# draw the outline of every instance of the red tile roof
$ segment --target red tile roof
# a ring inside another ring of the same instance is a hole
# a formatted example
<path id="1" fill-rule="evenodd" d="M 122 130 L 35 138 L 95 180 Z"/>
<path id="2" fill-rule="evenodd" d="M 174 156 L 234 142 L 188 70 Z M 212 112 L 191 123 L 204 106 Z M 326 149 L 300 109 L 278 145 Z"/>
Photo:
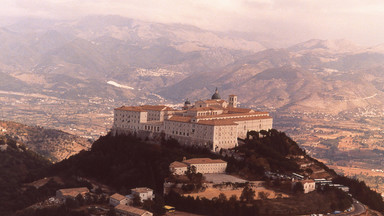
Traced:
<path id="1" fill-rule="evenodd" d="M 141 108 L 143 107 L 135 106 L 121 106 L 123 107 L 115 108 L 115 110 L 131 111 L 134 111 L 139 112 L 146 111 Z"/>
<path id="2" fill-rule="evenodd" d="M 190 122 L 192 117 L 177 116 L 173 116 L 169 119 L 168 119 L 169 121 L 184 122 Z"/>
<path id="3" fill-rule="evenodd" d="M 116 193 L 111 196 L 109 197 L 119 201 L 126 199 L 126 197 L 120 194 Z"/>
<path id="4" fill-rule="evenodd" d="M 216 163 L 227 163 L 227 162 L 220 159 L 203 158 L 192 158 L 190 159 L 189 159 L 182 161 L 183 163 L 192 164 L 199 164 Z"/>
<path id="5" fill-rule="evenodd" d="M 120 211 L 123 212 L 127 212 L 131 214 L 138 215 L 143 215 L 148 211 L 146 211 L 142 209 L 136 208 L 131 206 L 123 205 L 125 204 L 120 204 L 116 206 L 115 209 Z"/>
<path id="6" fill-rule="evenodd" d="M 221 107 L 195 107 L 188 110 L 195 111 L 204 111 L 219 110 L 223 110 L 223 108 Z"/>
<path id="7" fill-rule="evenodd" d="M 140 106 L 145 110 L 149 110 L 160 111 L 170 111 L 175 110 L 171 108 L 164 105 L 142 105 L 144 106 Z"/>
<path id="8" fill-rule="evenodd" d="M 209 125 L 217 126 L 230 125 L 239 125 L 232 120 L 226 119 L 222 119 L 224 120 L 202 120 L 198 121 L 198 123 L 196 124 Z"/>
<path id="9" fill-rule="evenodd" d="M 85 187 L 81 187 L 79 188 L 73 188 L 61 189 L 57 191 L 61 192 L 63 196 L 70 196 L 75 197 L 79 194 L 89 193 L 89 189 Z"/>
<path id="10" fill-rule="evenodd" d="M 124 106 L 117 108 L 115 108 L 115 110 L 119 110 L 132 111 L 141 112 L 149 110 L 156 111 L 171 111 L 175 110 L 171 108 L 164 105 L 145 105 L 141 106 Z"/>
<path id="11" fill-rule="evenodd" d="M 187 167 L 187 165 L 186 164 L 181 162 L 175 161 L 176 162 L 172 162 L 170 165 L 170 167 L 176 168 Z"/>
<path id="12" fill-rule="evenodd" d="M 131 189 L 132 192 L 141 193 L 146 193 L 150 191 L 154 191 L 152 189 L 145 187 L 138 187 L 140 188 L 135 188 Z"/>
<path id="13" fill-rule="evenodd" d="M 229 114 L 238 113 L 249 113 L 253 112 L 254 113 L 255 111 L 251 109 L 247 108 L 237 108 L 229 107 L 224 111 L 228 111 Z"/>
<path id="14" fill-rule="evenodd" d="M 242 118 L 246 116 L 259 115 L 263 115 L 263 117 L 266 117 L 268 114 L 268 112 L 256 112 L 252 113 L 232 113 L 216 115 L 199 116 L 195 117 L 198 119 L 208 119 L 212 118 L 229 117 L 235 117 Z"/>

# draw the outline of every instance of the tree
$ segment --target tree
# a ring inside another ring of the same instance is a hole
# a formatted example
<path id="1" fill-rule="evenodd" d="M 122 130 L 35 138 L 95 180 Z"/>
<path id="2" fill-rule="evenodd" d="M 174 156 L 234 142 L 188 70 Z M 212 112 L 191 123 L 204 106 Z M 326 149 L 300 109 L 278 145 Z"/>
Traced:
<path id="1" fill-rule="evenodd" d="M 236 203 L 237 199 L 237 196 L 236 195 L 232 195 L 229 199 L 228 201 L 231 203 Z"/>
<path id="2" fill-rule="evenodd" d="M 270 193 L 261 191 L 261 192 L 258 193 L 258 196 L 261 200 L 265 200 L 269 198 L 267 197 L 271 194 Z"/>
<path id="3" fill-rule="evenodd" d="M 245 201 L 249 203 L 250 202 L 254 200 L 255 192 L 252 188 L 247 185 L 243 190 L 241 194 L 240 199 L 241 201 Z"/>
<path id="4" fill-rule="evenodd" d="M 269 135 L 268 131 L 264 130 L 262 130 L 261 129 L 260 134 L 264 136 L 262 137 L 265 137 Z"/>
<path id="5" fill-rule="evenodd" d="M 220 193 L 218 197 L 218 201 L 222 203 L 227 201 L 227 198 L 225 194 L 224 193 Z"/>
<path id="6" fill-rule="evenodd" d="M 306 172 L 310 175 L 313 174 L 313 170 L 310 168 L 306 168 L 305 171 Z"/>
<path id="7" fill-rule="evenodd" d="M 111 208 L 109 212 L 108 211 L 107 216 L 116 216 L 117 215 L 115 209 L 113 208 Z"/>
<path id="8" fill-rule="evenodd" d="M 297 182 L 295 183 L 294 184 L 294 185 L 292 189 L 293 193 L 304 193 L 304 188 L 302 183 L 301 182 Z"/>
<path id="9" fill-rule="evenodd" d="M 65 206 L 69 208 L 76 208 L 80 205 L 77 204 L 79 203 L 77 202 L 73 199 L 70 198 L 66 198 L 65 202 Z"/>
<path id="10" fill-rule="evenodd" d="M 79 205 L 79 206 L 83 206 L 85 202 L 84 197 L 80 194 L 78 194 L 75 199 L 76 201 Z"/>
<path id="11" fill-rule="evenodd" d="M 99 186 L 95 189 L 95 193 L 99 195 L 102 194 L 103 191 L 102 190 L 100 186 Z"/>
<path id="12" fill-rule="evenodd" d="M 142 204 L 141 199 L 138 194 L 134 194 L 133 196 L 132 203 L 133 206 L 141 206 Z"/>
<path id="13" fill-rule="evenodd" d="M 156 215 L 163 215 L 165 213 L 165 209 L 164 208 L 165 202 L 164 198 L 160 194 L 156 194 L 154 201 L 153 212 Z"/>

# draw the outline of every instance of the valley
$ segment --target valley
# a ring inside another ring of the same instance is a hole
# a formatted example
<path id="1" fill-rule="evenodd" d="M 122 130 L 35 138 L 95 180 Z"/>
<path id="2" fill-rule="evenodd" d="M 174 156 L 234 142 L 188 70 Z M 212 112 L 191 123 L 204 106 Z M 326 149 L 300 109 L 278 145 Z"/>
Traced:
<path id="1" fill-rule="evenodd" d="M 359 110 L 359 112 L 346 112 L 342 114 L 334 115 L 329 114 L 293 113 L 280 113 L 275 122 L 275 127 L 287 132 L 308 154 L 320 160 L 339 173 L 365 181 L 369 186 L 381 193 L 384 193 L 384 184 L 382 184 L 384 177 L 380 171 L 384 162 L 383 158 L 384 152 L 383 113 L 377 109 L 371 108 L 372 109 Z"/>
<path id="2" fill-rule="evenodd" d="M 202 29 L 189 25 L 156 23 L 115 16 L 90 16 L 74 20 L 55 20 L 21 19 L 17 22 L 0 28 L 1 49 L 5 51 L 0 54 L 0 119 L 60 130 L 92 141 L 109 132 L 113 121 L 113 108 L 125 105 L 162 104 L 179 108 L 187 98 L 191 101 L 209 98 L 216 86 L 222 95 L 237 94 L 240 100 L 240 107 L 250 107 L 257 110 L 269 111 L 274 116 L 274 128 L 285 132 L 305 148 L 308 154 L 323 161 L 339 172 L 365 180 L 380 193 L 384 192 L 381 174 L 370 170 L 380 170 L 383 163 L 384 145 L 383 123 L 384 115 L 384 53 L 382 45 L 363 47 L 346 40 L 324 40 L 314 39 L 282 48 L 271 48 L 250 37 L 243 37 L 240 33 L 235 36 L 225 36 L 221 33 Z M 55 156 L 58 161 L 89 146 L 84 145 Z"/>

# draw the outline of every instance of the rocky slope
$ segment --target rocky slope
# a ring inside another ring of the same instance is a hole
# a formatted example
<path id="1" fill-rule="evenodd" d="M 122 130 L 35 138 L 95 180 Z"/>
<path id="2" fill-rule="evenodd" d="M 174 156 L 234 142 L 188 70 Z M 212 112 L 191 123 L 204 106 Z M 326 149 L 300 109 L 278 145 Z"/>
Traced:
<path id="1" fill-rule="evenodd" d="M 29 126 L 18 123 L 6 121 L 0 121 L 0 135 L 7 135 L 25 144 L 27 148 L 44 156 L 48 158 L 54 162 L 60 161 L 83 150 L 87 150 L 91 146 L 91 142 L 86 139 L 69 134 L 58 130 L 48 129 L 36 126 Z"/>

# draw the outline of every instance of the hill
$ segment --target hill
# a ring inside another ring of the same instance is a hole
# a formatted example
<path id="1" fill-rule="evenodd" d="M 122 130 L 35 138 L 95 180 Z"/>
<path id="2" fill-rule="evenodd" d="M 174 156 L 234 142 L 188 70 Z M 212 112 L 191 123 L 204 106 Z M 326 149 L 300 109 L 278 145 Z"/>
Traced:
<path id="1" fill-rule="evenodd" d="M 297 144 L 284 134 L 275 130 L 264 133 L 265 138 L 245 140 L 245 144 L 235 149 L 236 155 L 224 157 L 210 152 L 206 150 L 193 147 L 182 147 L 175 141 L 144 141 L 133 136 L 120 136 L 114 137 L 110 135 L 102 137 L 94 143 L 90 151 L 84 151 L 52 166 L 48 171 L 49 175 L 72 175 L 81 176 L 98 181 L 111 187 L 123 194 L 127 193 L 130 188 L 144 186 L 154 189 L 158 197 L 162 195 L 164 179 L 169 176 L 169 164 L 176 160 L 180 160 L 184 157 L 204 157 L 219 158 L 228 161 L 227 172 L 237 175 L 250 180 L 265 180 L 265 171 L 275 172 L 286 174 L 294 172 L 305 173 L 310 171 L 300 169 L 300 158 L 303 157 L 311 161 L 326 172 L 328 176 L 337 177 L 336 173 L 328 168 L 323 164 L 308 156 L 299 148 Z M 288 209 L 297 213 L 307 213 L 313 208 L 330 211 L 337 206 L 341 208 L 346 208 L 350 201 L 339 203 L 340 200 L 348 199 L 344 196 L 331 191 L 324 194 L 319 194 L 323 206 L 319 207 L 320 203 L 304 205 L 303 209 L 292 208 Z M 371 200 L 356 191 L 365 191 L 364 194 L 377 194 L 369 189 L 366 185 L 349 182 L 342 179 L 341 181 L 352 188 L 353 195 L 365 201 L 367 205 L 379 210 L 384 210 L 373 203 L 384 203 L 380 197 L 375 195 Z M 182 206 L 198 205 L 199 201 L 185 200 L 179 197 L 164 197 L 172 203 Z M 199 208 L 180 208 L 198 213 L 210 214 L 210 209 L 214 203 L 203 203 L 205 211 L 198 211 Z M 256 211 L 264 211 L 268 202 L 258 201 L 255 204 Z M 306 198 L 291 198 L 299 202 L 305 202 Z M 269 202 L 269 205 L 277 205 L 278 201 Z M 242 159 L 234 159 L 241 154 Z M 308 199 L 316 200 L 313 196 Z M 252 209 L 244 210 L 249 213 Z M 282 204 L 280 208 L 287 208 Z M 223 213 L 217 215 L 227 215 Z"/>
<path id="2" fill-rule="evenodd" d="M 234 175 L 250 180 L 266 180 L 266 186 L 275 190 L 286 190 L 283 181 L 271 180 L 264 175 L 266 171 L 285 175 L 295 172 L 311 176 L 311 172 L 300 168 L 301 160 L 310 160 L 314 165 L 319 167 L 330 176 L 334 177 L 336 182 L 349 186 L 354 197 L 376 210 L 383 211 L 383 202 L 380 195 L 370 190 L 364 183 L 339 176 L 323 164 L 311 158 L 292 140 L 283 133 L 274 130 L 257 133 L 250 133 L 244 144 L 234 149 L 233 155 L 222 152 L 225 156 L 214 154 L 207 150 L 201 148 L 181 146 L 174 140 L 156 140 L 146 141 L 133 136 L 113 136 L 109 135 L 101 137 L 93 144 L 91 149 L 79 153 L 52 165 L 46 160 L 33 153 L 9 137 L 2 137 L 0 142 L 8 145 L 7 150 L 1 152 L 0 161 L 2 165 L 0 186 L 6 191 L 0 197 L 3 200 L 0 211 L 9 213 L 18 210 L 18 215 L 61 214 L 68 214 L 73 211 L 73 207 L 68 206 L 45 209 L 41 210 L 25 209 L 29 205 L 42 201 L 54 195 L 56 190 L 62 188 L 84 186 L 92 188 L 94 184 L 109 187 L 111 191 L 127 194 L 130 188 L 144 186 L 153 188 L 158 199 L 163 199 L 163 181 L 170 175 L 168 165 L 175 160 L 179 161 L 184 158 L 201 157 L 220 158 L 228 162 L 227 172 Z M 349 207 L 351 201 L 346 194 L 336 190 L 329 189 L 308 194 L 297 194 L 290 192 L 292 187 L 288 186 L 289 199 L 283 198 L 268 200 L 242 201 L 223 198 L 210 200 L 181 197 L 173 193 L 164 197 L 166 201 L 179 209 L 200 214 L 217 215 L 230 215 L 237 211 L 241 215 L 267 215 L 272 212 L 289 212 L 296 214 L 330 211 L 337 208 L 344 209 Z M 25 183 L 46 178 L 51 180 L 39 187 L 31 186 Z M 84 215 L 76 208 L 77 215 Z M 223 211 L 216 211 L 220 205 Z M 9 177 L 12 181 L 4 180 Z M 260 134 L 265 138 L 258 138 Z M 151 205 L 145 208 L 152 208 Z"/>
<path id="3" fill-rule="evenodd" d="M 82 150 L 87 149 L 91 146 L 91 142 L 86 139 L 57 130 L 51 129 L 46 129 L 41 127 L 35 126 L 28 126 L 23 124 L 7 121 L 0 121 L 0 135 L 7 135 L 18 141 L 22 142 L 27 148 L 49 159 L 54 162 L 60 161 L 68 157 L 77 153 Z"/>
<path id="4" fill-rule="evenodd" d="M 9 215 L 5 213 L 13 212 L 18 209 L 20 209 L 32 204 L 38 200 L 38 195 L 32 197 L 32 193 L 25 192 L 22 188 L 22 184 L 31 180 L 38 175 L 41 170 L 48 167 L 51 163 L 47 160 L 32 151 L 26 149 L 26 146 L 12 139 L 12 138 L 0 135 L 0 191 L 1 189 L 0 198 L 0 215 Z"/>

